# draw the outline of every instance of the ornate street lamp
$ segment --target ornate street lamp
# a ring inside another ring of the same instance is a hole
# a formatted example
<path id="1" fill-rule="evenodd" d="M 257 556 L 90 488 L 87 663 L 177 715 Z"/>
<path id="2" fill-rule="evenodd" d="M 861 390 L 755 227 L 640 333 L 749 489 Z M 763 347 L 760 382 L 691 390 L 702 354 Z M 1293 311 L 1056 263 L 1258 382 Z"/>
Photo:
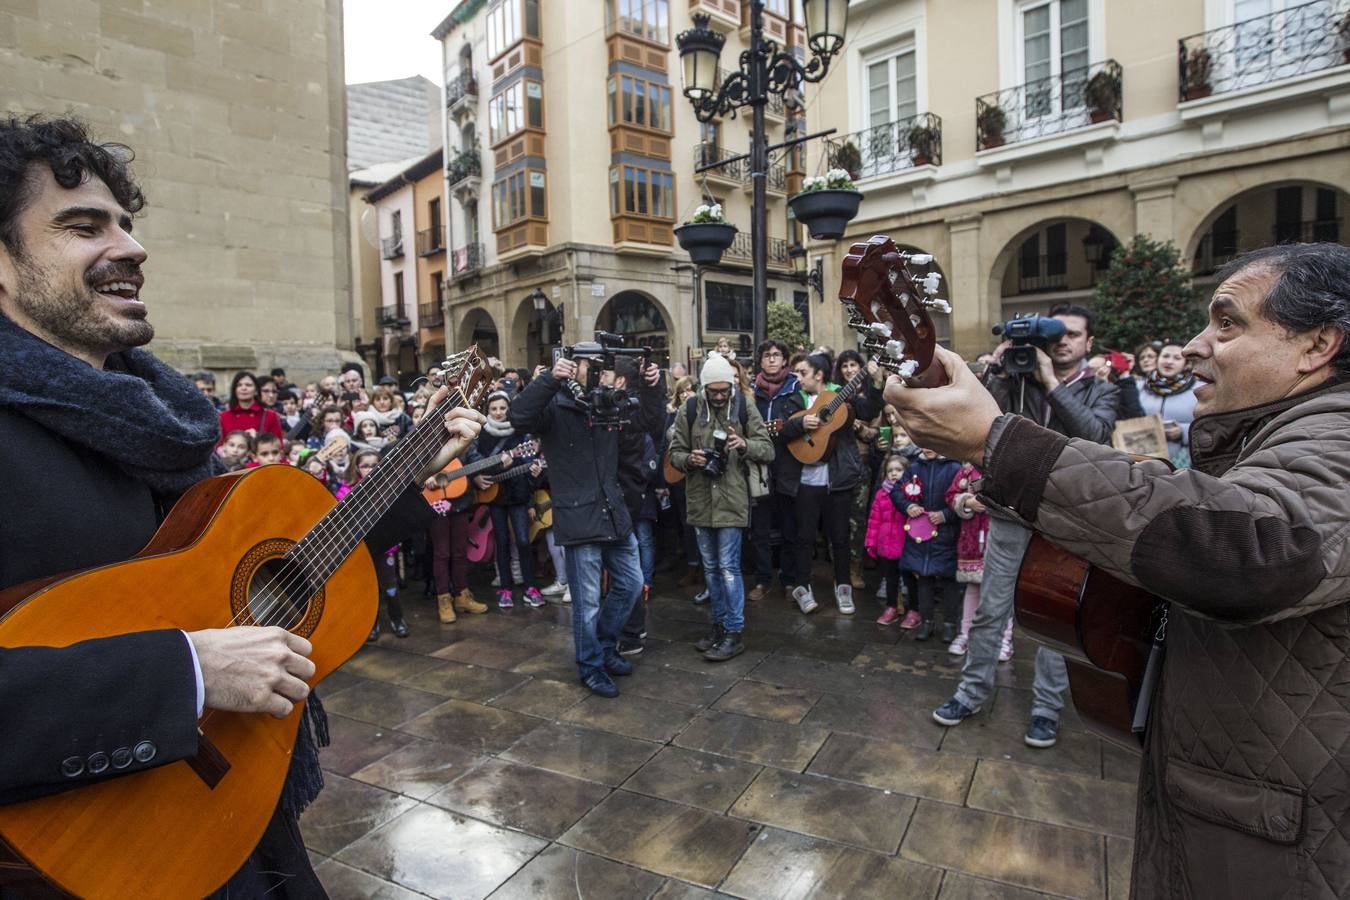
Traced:
<path id="1" fill-rule="evenodd" d="M 739 68 L 719 82 L 718 73 L 724 38 L 709 27 L 709 16 L 698 12 L 693 17 L 694 27 L 675 37 L 682 61 L 683 92 L 691 102 L 698 120 L 705 123 L 719 116 L 734 116 L 738 109 L 748 106 L 752 111 L 750 169 L 753 190 L 751 232 L 754 343 L 757 347 L 765 338 L 767 289 L 766 181 L 769 157 L 763 113 L 770 93 L 798 97 L 804 82 L 818 82 L 826 76 L 832 59 L 842 48 L 847 24 L 848 0 L 803 0 L 811 58 L 802 64 L 789 50 L 764 37 L 763 24 L 764 0 L 750 0 L 750 46 L 739 56 Z"/>
<path id="2" fill-rule="evenodd" d="M 791 270 L 794 276 L 810 287 L 814 288 L 823 303 L 824 297 L 823 272 L 823 259 L 818 257 L 815 266 L 808 270 L 807 261 L 807 251 L 799 244 L 794 244 L 789 251 Z"/>

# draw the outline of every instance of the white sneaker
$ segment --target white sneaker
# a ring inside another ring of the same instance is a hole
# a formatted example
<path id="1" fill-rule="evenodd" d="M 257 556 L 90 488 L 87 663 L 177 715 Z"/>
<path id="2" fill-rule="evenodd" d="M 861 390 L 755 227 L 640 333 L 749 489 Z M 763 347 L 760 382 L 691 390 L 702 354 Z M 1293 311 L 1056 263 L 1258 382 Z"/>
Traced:
<path id="1" fill-rule="evenodd" d="M 814 611 L 818 608 L 818 603 L 814 598 L 811 589 L 805 586 L 799 586 L 793 589 L 792 595 L 794 600 L 803 614 L 808 614 Z"/>
<path id="2" fill-rule="evenodd" d="M 851 585 L 838 585 L 835 589 L 837 606 L 840 613 L 846 615 L 852 615 L 856 611 L 852 597 L 852 589 Z"/>
<path id="3" fill-rule="evenodd" d="M 887 580 L 883 577 L 880 581 L 876 594 L 876 599 L 885 599 L 886 595 L 886 590 Z"/>
<path id="4" fill-rule="evenodd" d="M 570 593 L 570 586 L 565 586 L 559 602 L 566 604 L 569 604 L 573 601 Z"/>
<path id="5" fill-rule="evenodd" d="M 556 581 L 541 589 L 540 593 L 546 596 L 554 596 L 562 594 L 567 589 L 566 585 Z"/>

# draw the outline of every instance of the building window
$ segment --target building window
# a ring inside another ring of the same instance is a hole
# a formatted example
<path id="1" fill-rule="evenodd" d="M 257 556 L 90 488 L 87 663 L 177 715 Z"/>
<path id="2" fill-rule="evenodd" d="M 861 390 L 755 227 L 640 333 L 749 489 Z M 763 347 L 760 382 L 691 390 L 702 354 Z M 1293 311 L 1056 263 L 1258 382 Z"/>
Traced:
<path id="1" fill-rule="evenodd" d="M 430 282 L 432 303 L 438 306 L 441 302 L 443 285 L 444 281 L 443 273 L 438 271 L 431 273 Z M 433 316 L 433 321 L 439 317 Z"/>
<path id="2" fill-rule="evenodd" d="M 674 217 L 674 175 L 670 172 L 652 170 L 626 165 L 612 168 L 610 174 L 610 186 L 611 215 L 637 215 L 648 217 L 669 219 Z"/>
<path id="3" fill-rule="evenodd" d="M 1026 108 L 1027 116 L 1033 117 L 1055 114 L 1057 102 L 1064 110 L 1083 106 L 1089 56 L 1088 12 L 1087 0 L 1029 0 L 1018 7 L 1017 14 L 1022 77 L 1027 86 Z M 1057 77 L 1064 79 L 1060 90 L 1053 89 L 1050 80 Z"/>
<path id="4" fill-rule="evenodd" d="M 402 271 L 394 273 L 394 290 L 395 310 L 398 318 L 405 318 L 405 302 L 404 275 Z"/>
<path id="5" fill-rule="evenodd" d="M 669 44 L 669 0 L 606 0 L 606 30 L 608 34 L 620 32 L 664 45 Z"/>
<path id="6" fill-rule="evenodd" d="M 713 331 L 747 333 L 753 331 L 753 288 L 749 285 L 705 281 L 706 331 Z"/>
<path id="7" fill-rule="evenodd" d="M 810 316 L 809 291 L 803 291 L 793 290 L 793 303 L 794 307 L 801 317 L 803 325 L 803 331 L 808 337 L 811 335 Z"/>
<path id="8" fill-rule="evenodd" d="M 538 129 L 543 129 L 543 101 L 542 86 L 539 82 L 523 78 L 492 97 L 489 107 L 490 141 L 494 145 L 527 127 Z"/>
<path id="9" fill-rule="evenodd" d="M 615 75 L 608 78 L 607 89 L 609 104 L 609 124 L 613 126 L 620 123 L 666 132 L 671 131 L 671 90 L 668 86 L 625 75 Z"/>
<path id="10" fill-rule="evenodd" d="M 493 184 L 494 228 L 500 230 L 528 217 L 542 219 L 547 218 L 545 173 L 537 170 L 521 170 Z"/>
<path id="11" fill-rule="evenodd" d="M 765 4 L 765 10 L 784 19 L 789 19 L 789 0 L 768 0 Z"/>
<path id="12" fill-rule="evenodd" d="M 402 237 L 401 210 L 394 210 L 391 215 L 390 225 L 391 233 L 391 237 L 396 241 L 400 241 Z"/>
<path id="13" fill-rule="evenodd" d="M 540 38 L 540 28 L 538 0 L 502 0 L 492 6 L 488 13 L 486 23 L 488 59 L 494 60 L 525 37 Z"/>
<path id="14" fill-rule="evenodd" d="M 903 50 L 869 62 L 866 66 L 866 85 L 867 122 L 870 128 L 878 129 L 890 123 L 909 118 L 917 114 L 917 86 L 914 48 L 910 47 Z"/>

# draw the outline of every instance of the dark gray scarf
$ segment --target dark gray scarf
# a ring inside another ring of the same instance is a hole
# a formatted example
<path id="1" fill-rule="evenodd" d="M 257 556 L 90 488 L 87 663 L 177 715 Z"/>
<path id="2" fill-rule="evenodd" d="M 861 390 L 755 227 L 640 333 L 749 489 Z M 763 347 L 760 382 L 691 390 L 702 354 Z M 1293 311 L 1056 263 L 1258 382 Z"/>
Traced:
<path id="1" fill-rule="evenodd" d="M 88 448 L 115 462 L 131 477 L 147 485 L 157 495 L 173 497 L 212 474 L 212 451 L 219 437 L 219 417 L 213 405 L 188 380 L 145 351 L 134 349 L 110 355 L 102 371 L 25 331 L 8 318 L 0 314 L 0 406 L 12 408 L 73 443 Z"/>

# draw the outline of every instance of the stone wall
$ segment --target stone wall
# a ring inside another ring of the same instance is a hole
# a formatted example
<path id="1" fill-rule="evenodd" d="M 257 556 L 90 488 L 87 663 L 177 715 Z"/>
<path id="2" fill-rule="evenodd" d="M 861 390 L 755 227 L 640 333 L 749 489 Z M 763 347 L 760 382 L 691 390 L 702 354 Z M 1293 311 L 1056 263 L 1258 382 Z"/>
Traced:
<path id="1" fill-rule="evenodd" d="M 148 203 L 136 233 L 149 252 L 144 295 L 158 333 L 152 349 L 181 370 L 285 367 L 294 381 L 332 370 L 351 349 L 341 4 L 338 0 L 5 0 L 0 5 L 0 108 L 12 114 L 73 112 L 90 122 L 101 137 L 131 145 Z"/>

